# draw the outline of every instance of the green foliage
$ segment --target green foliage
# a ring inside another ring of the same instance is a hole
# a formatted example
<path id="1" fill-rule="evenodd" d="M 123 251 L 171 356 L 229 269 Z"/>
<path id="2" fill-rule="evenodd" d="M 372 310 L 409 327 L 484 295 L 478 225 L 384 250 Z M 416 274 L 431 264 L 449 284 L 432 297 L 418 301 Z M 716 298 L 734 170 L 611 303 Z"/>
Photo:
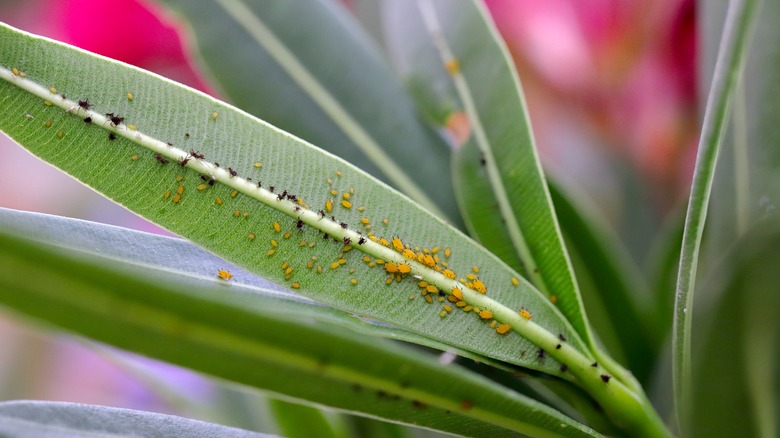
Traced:
<path id="1" fill-rule="evenodd" d="M 468 436 L 671 436 L 657 413 L 673 410 L 663 399 L 672 383 L 652 376 L 665 366 L 663 341 L 671 331 L 672 276 L 680 253 L 680 228 L 674 226 L 659 246 L 657 274 L 645 280 L 611 235 L 581 201 L 548 180 L 541 168 L 520 83 L 507 51 L 480 2 L 449 3 L 443 0 L 357 1 L 358 17 L 377 26 L 368 30 L 337 2 L 297 0 L 278 2 L 160 0 L 189 28 L 201 66 L 231 105 L 142 70 L 0 24 L 0 129 L 23 147 L 116 202 L 188 240 L 169 238 L 71 219 L 0 209 L 0 303 L 12 310 L 86 337 L 271 393 L 271 413 L 285 436 L 409 436 L 412 427 Z M 679 262 L 672 355 L 677 423 L 687 435 L 776 434 L 777 299 L 769 293 L 777 282 L 778 232 L 768 219 L 778 194 L 775 153 L 764 150 L 761 139 L 774 136 L 773 111 L 755 102 L 777 90 L 777 34 L 770 22 L 778 6 L 759 18 L 759 42 L 748 56 L 747 43 L 758 2 L 747 0 L 730 9 L 704 125 Z M 19 402 L 0 404 L 3 435 L 98 433 L 109 436 L 167 426 L 171 434 L 256 436 L 251 433 L 161 415 L 81 405 Z M 744 59 L 752 77 L 738 95 L 733 154 L 718 154 Z M 465 114 L 472 135 L 451 149 L 438 133 L 452 114 Z M 712 189 L 716 229 L 732 230 L 725 235 L 703 231 Z M 705 293 L 700 323 L 692 324 L 694 291 Z M 319 407 L 396 424 L 323 413 Z M 660 396 L 653 407 L 644 390 Z M 714 171 L 720 160 L 727 178 Z M 702 347 L 692 352 L 691 338 Z"/>

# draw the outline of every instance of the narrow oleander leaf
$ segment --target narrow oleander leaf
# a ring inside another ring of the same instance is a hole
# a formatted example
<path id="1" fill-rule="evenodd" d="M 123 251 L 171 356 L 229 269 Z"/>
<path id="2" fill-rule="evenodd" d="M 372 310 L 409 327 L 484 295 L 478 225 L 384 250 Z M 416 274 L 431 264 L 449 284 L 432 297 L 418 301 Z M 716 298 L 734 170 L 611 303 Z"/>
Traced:
<path id="1" fill-rule="evenodd" d="M 178 278 L 165 271 L 145 272 L 118 268 L 114 258 L 82 253 L 17 237 L 2 229 L 0 233 L 0 263 L 6 268 L 0 272 L 0 303 L 17 311 L 105 343 L 310 404 L 326 405 L 347 412 L 421 427 L 476 436 L 512 435 L 519 433 L 542 436 L 595 436 L 593 432 L 555 411 L 453 364 L 443 365 L 434 358 L 389 341 L 361 335 L 326 320 L 317 319 L 304 306 L 286 300 L 231 298 L 232 283 L 211 286 L 179 283 Z"/>
<path id="2" fill-rule="evenodd" d="M 449 149 L 441 138 L 417 118 L 413 103 L 369 36 L 341 4 L 326 0 L 245 1 L 163 0 L 162 2 L 187 24 L 197 58 L 224 97 L 242 109 L 278 127 L 337 155 L 394 187 L 456 226 L 460 226 L 461 222 L 449 176 Z M 427 189 L 436 186 L 435 194 Z"/>
<path id="3" fill-rule="evenodd" d="M 734 91 L 742 71 L 748 48 L 749 37 L 758 4 L 758 0 L 744 0 L 731 3 L 720 45 L 717 63 L 706 107 L 686 216 L 676 287 L 672 343 L 674 392 L 677 419 L 683 432 L 687 430 L 688 416 L 686 410 L 690 403 L 691 357 L 691 325 L 699 256 L 718 157 Z"/>
<path id="4" fill-rule="evenodd" d="M 4 26 L 0 30 L 0 90 L 3 96 L 0 129 L 32 152 L 131 210 L 256 274 L 324 303 L 499 360 L 573 380 L 572 373 L 559 373 L 559 362 L 570 351 L 583 361 L 593 359 L 577 333 L 547 298 L 524 280 L 511 282 L 518 275 L 483 248 L 403 196 L 353 166 L 239 110 L 158 76 Z M 554 349 L 559 335 L 568 340 L 569 351 L 558 351 L 537 359 L 538 348 Z M 507 324 L 513 331 L 497 334 L 495 324 Z M 452 299 L 453 288 L 462 291 L 462 298 Z M 527 308 L 526 318 L 517 312 Z"/>
<path id="5" fill-rule="evenodd" d="M 356 332 L 356 336 L 370 335 L 408 342 L 454 353 L 465 358 L 514 371 L 518 370 L 495 360 L 385 324 L 352 315 L 320 304 L 257 276 L 214 255 L 185 240 L 156 235 L 103 224 L 56 216 L 0 208 L 0 227 L 17 235 L 29 236 L 32 240 L 85 254 L 111 258 L 116 266 L 121 266 L 125 269 L 137 271 L 139 275 L 149 275 L 158 270 L 163 270 L 174 278 L 177 287 L 186 287 L 191 284 L 203 287 L 220 287 L 224 298 L 246 306 L 264 306 L 268 301 L 279 302 L 289 306 L 288 310 L 318 321 L 324 321 L 348 328 Z M 218 277 L 219 271 L 228 271 L 232 276 L 229 289 L 224 290 L 225 281 Z"/>
<path id="6" fill-rule="evenodd" d="M 445 1 L 385 1 L 387 11 L 388 45 L 401 65 L 412 65 L 413 78 L 429 79 L 432 89 L 448 90 L 439 84 L 442 76 L 450 76 L 460 106 L 468 118 L 471 136 L 456 159 L 453 174 L 455 185 L 462 192 L 457 194 L 462 213 L 470 225 L 470 231 L 492 251 L 496 251 L 513 267 L 522 266 L 528 279 L 543 293 L 552 299 L 586 343 L 592 346 L 592 341 L 578 288 L 538 157 L 520 84 L 509 54 L 483 6 L 475 2 L 462 2 L 456 6 Z M 439 94 L 435 98 L 443 105 L 448 101 Z M 467 169 L 474 162 L 483 169 L 471 170 Z M 485 182 L 473 183 L 474 177 L 480 177 Z M 501 223 L 497 231 L 495 215 Z M 465 163 L 463 157 L 468 157 L 473 162 Z M 433 56 L 412 56 L 426 53 Z M 431 64 L 438 61 L 438 70 Z"/>
<path id="7" fill-rule="evenodd" d="M 288 438 L 337 438 L 336 432 L 323 413 L 316 408 L 288 402 L 283 400 L 275 399 L 269 400 L 269 406 L 277 426 L 283 435 Z"/>
<path id="8" fill-rule="evenodd" d="M 230 438 L 270 438 L 274 436 L 165 414 L 95 405 L 61 402 L 27 401 L 0 401 L 0 435 L 6 438 L 25 438 L 29 437 L 48 438 L 78 437 L 115 438 L 131 436 L 174 436 L 182 438 L 204 438 L 216 436 Z"/>

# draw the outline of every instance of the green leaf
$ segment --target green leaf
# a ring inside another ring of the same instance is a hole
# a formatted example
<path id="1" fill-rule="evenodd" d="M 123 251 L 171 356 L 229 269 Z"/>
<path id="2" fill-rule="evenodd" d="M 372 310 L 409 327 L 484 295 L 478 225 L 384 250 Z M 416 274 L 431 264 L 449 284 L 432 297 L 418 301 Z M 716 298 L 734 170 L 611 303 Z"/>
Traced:
<path id="1" fill-rule="evenodd" d="M 476 2 L 461 2 L 457 8 L 440 1 L 411 2 L 407 1 L 385 2 L 387 8 L 400 10 L 387 12 L 389 19 L 401 20 L 402 24 L 389 23 L 388 29 L 407 34 L 404 43 L 390 49 L 403 52 L 397 57 L 409 60 L 412 53 L 430 53 L 430 48 L 418 47 L 435 45 L 441 73 L 448 69 L 463 108 L 469 120 L 473 136 L 463 148 L 476 147 L 480 155 L 477 162 L 482 165 L 489 185 L 477 184 L 472 189 L 471 180 L 456 181 L 475 172 L 463 172 L 463 160 L 453 171 L 462 213 L 473 228 L 472 232 L 492 250 L 491 244 L 500 240 L 495 249 L 506 257 L 507 244 L 492 231 L 493 218 L 485 222 L 491 228 L 476 228 L 497 210 L 516 254 L 507 261 L 513 266 L 521 263 L 531 282 L 548 297 L 555 296 L 556 304 L 586 344 L 593 345 L 576 282 L 560 231 L 534 143 L 524 99 L 516 72 L 506 49 L 483 7 Z M 432 77 L 430 58 L 423 59 L 420 77 Z M 473 160 L 473 151 L 463 155 Z M 411 33 L 418 35 L 412 43 Z"/>
<path id="2" fill-rule="evenodd" d="M 433 212 L 457 226 L 461 223 L 449 177 L 448 159 L 449 151 L 443 140 L 417 118 L 413 103 L 366 33 L 343 6 L 333 1 L 289 0 L 281 2 L 163 0 L 164 4 L 186 23 L 192 36 L 199 61 L 222 95 L 242 109 L 280 128 L 315 144 L 343 158 L 372 175 L 397 188 Z M 436 186 L 435 197 L 427 190 Z"/>
<path id="3" fill-rule="evenodd" d="M 720 46 L 717 64 L 707 103 L 686 217 L 676 291 L 673 334 L 673 373 L 676 413 L 681 429 L 685 432 L 688 419 L 686 409 L 689 404 L 690 382 L 691 319 L 700 248 L 718 155 L 734 89 L 743 67 L 751 28 L 758 2 L 754 0 L 745 0 L 731 4 Z"/>
<path id="4" fill-rule="evenodd" d="M 24 438 L 33 436 L 41 438 L 56 438 L 82 436 L 96 437 L 157 436 L 174 436 L 184 438 L 201 438 L 217 436 L 235 438 L 250 438 L 273 437 L 269 435 L 163 414 L 134 410 L 83 404 L 59 402 L 25 401 L 0 401 L 0 435 L 7 438 Z"/>
<path id="5" fill-rule="evenodd" d="M 5 70 L 0 88 L 4 96 L 0 128 L 31 151 L 124 206 L 211 251 L 270 280 L 293 288 L 326 304 L 378 320 L 503 361 L 559 375 L 559 363 L 551 358 L 536 359 L 536 346 L 526 338 L 556 345 L 558 333 L 565 335 L 574 351 L 590 360 L 587 350 L 556 308 L 525 281 L 513 286 L 514 273 L 488 252 L 401 195 L 343 161 L 218 101 L 140 70 L 3 27 L 0 36 L 0 65 L 16 65 L 18 58 L 26 61 L 17 70 L 27 72 L 24 78 Z M 486 296 L 442 275 L 417 260 L 407 260 L 401 253 L 368 239 L 361 245 L 359 231 L 368 234 L 360 219 L 368 218 L 375 233 L 389 240 L 396 235 L 413 248 L 441 248 L 437 257 L 462 278 L 476 266 L 482 268 L 479 277 L 489 289 Z M 427 304 L 411 274 L 418 275 L 446 294 L 459 284 L 466 301 L 480 309 L 490 308 L 501 319 L 523 330 L 525 335 L 498 335 L 474 312 L 455 311 L 448 317 L 440 318 L 444 303 Z M 97 112 L 90 112 L 93 123 L 84 123 L 87 112 L 80 108 L 64 112 L 76 104 L 48 91 L 50 83 L 75 99 L 89 98 L 100 112 L 119 113 L 127 119 L 115 128 Z M 410 265 L 412 272 L 387 286 L 387 272 L 375 259 Z M 176 165 L 190 148 L 205 155 L 206 159 L 189 158 L 186 167 Z M 523 307 L 533 312 L 533 322 L 521 318 L 516 311 Z M 281 196 L 280 191 L 296 195 L 309 209 Z M 351 192 L 352 209 L 343 208 L 338 201 Z M 334 211 L 317 214 L 332 200 Z M 346 253 L 343 238 L 350 238 L 352 250 Z M 233 177 L 224 168 L 234 168 L 239 176 Z M 114 142 L 107 139 L 110 132 L 119 137 Z M 253 166 L 258 160 L 265 163 L 260 170 Z M 134 93 L 134 101 L 126 99 L 127 91 Z M 156 155 L 171 161 L 161 165 Z M 20 87 L 35 89 L 42 97 Z M 47 107 L 42 99 L 56 103 Z M 202 177 L 216 182 L 212 187 Z"/>
<path id="6" fill-rule="evenodd" d="M 690 428 L 690 436 L 777 436 L 780 405 L 778 398 L 778 359 L 780 355 L 780 295 L 776 294 L 780 276 L 776 266 L 780 256 L 780 232 L 776 219 L 761 222 L 722 258 L 717 274 L 705 282 L 711 291 L 712 307 L 696 315 L 698 323 L 694 330 L 698 347 L 693 359 Z"/>
<path id="7" fill-rule="evenodd" d="M 232 296 L 233 285 L 223 284 L 213 288 L 180 283 L 165 271 L 147 268 L 145 276 L 134 270 L 118 270 L 113 259 L 77 253 L 15 237 L 0 230 L 0 263 L 6 268 L 0 272 L 0 300 L 11 308 L 103 342 L 212 375 L 312 403 L 328 405 L 341 410 L 446 431 L 483 436 L 518 432 L 543 436 L 545 430 L 556 436 L 594 436 L 593 432 L 554 411 L 457 366 L 442 366 L 438 361 L 392 343 L 368 337 L 356 337 L 353 332 L 332 323 L 316 319 L 302 306 L 279 300 Z"/>
<path id="8" fill-rule="evenodd" d="M 85 254 L 111 258 L 116 266 L 135 271 L 140 275 L 148 275 L 147 267 L 162 269 L 175 278 L 176 284 L 192 284 L 203 287 L 225 284 L 215 274 L 220 270 L 226 270 L 232 274 L 230 299 L 235 297 L 241 305 L 253 305 L 250 300 L 259 299 L 285 302 L 296 312 L 316 320 L 329 322 L 356 331 L 356 336 L 365 335 L 376 336 L 413 343 L 443 351 L 449 351 L 477 362 L 481 362 L 513 372 L 518 369 L 489 358 L 400 329 L 333 309 L 301 296 L 232 264 L 184 240 L 151 234 L 108 225 L 67 218 L 0 208 L 0 227 L 17 235 L 28 236 L 32 240 Z"/>

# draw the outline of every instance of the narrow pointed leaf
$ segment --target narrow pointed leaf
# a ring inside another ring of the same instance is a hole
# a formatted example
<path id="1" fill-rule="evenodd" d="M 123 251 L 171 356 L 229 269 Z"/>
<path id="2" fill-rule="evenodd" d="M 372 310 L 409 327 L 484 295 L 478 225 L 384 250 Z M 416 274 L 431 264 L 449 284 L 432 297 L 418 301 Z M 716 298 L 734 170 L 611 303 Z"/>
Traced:
<path id="1" fill-rule="evenodd" d="M 76 253 L 12 236 L 4 230 L 0 232 L 0 262 L 5 268 L 0 275 L 0 301 L 13 309 L 103 342 L 219 377 L 311 403 L 323 404 L 345 411 L 440 430 L 480 436 L 517 433 L 540 434 L 546 430 L 556 436 L 593 436 L 592 432 L 548 408 L 454 365 L 443 366 L 435 360 L 386 341 L 357 336 L 338 325 L 312 319 L 306 312 L 297 313 L 296 307 L 269 300 L 251 306 L 227 298 L 229 285 L 209 288 L 190 286 L 183 288 L 172 287 L 172 276 L 163 272 L 148 273 L 146 277 L 136 272 L 116 269 L 110 259 Z"/>
<path id="2" fill-rule="evenodd" d="M 414 39 L 407 33 L 403 44 L 391 48 L 409 53 L 429 51 L 415 46 L 433 44 L 440 63 L 451 76 L 463 108 L 469 119 L 472 135 L 466 147 L 476 147 L 480 154 L 478 163 L 483 164 L 491 195 L 460 204 L 463 215 L 486 215 L 480 211 L 498 211 L 515 252 L 531 282 L 548 297 L 555 296 L 556 304 L 585 342 L 590 345 L 592 341 L 573 271 L 563 241 L 535 146 L 526 107 L 516 72 L 506 49 L 483 6 L 475 2 L 463 2 L 456 5 L 440 1 L 387 1 L 388 16 L 404 22 L 398 28 L 417 33 L 419 37 Z M 456 186 L 465 187 L 469 182 L 456 182 Z M 462 178 L 463 174 L 453 171 L 454 178 Z M 496 248 L 505 254 L 505 243 Z M 473 229 L 479 239 L 482 230 Z M 487 235 L 485 240 L 496 241 Z M 427 65 L 431 60 L 422 60 Z"/>
<path id="3" fill-rule="evenodd" d="M 517 368 L 511 368 L 498 361 L 403 330 L 324 306 L 259 277 L 212 254 L 185 240 L 136 231 L 97 223 L 36 213 L 18 211 L 0 208 L 0 227 L 17 235 L 29 236 L 32 240 L 85 254 L 111 258 L 114 262 L 114 266 L 147 275 L 158 270 L 164 270 L 170 277 L 174 287 L 184 288 L 194 285 L 201 287 L 218 287 L 225 298 L 245 306 L 264 306 L 270 301 L 285 306 L 287 310 L 314 320 L 336 324 L 354 331 L 356 337 L 370 335 L 408 342 L 454 353 L 469 359 L 516 372 Z M 233 275 L 228 289 L 224 289 L 225 281 L 216 277 L 219 270 L 225 270 Z"/>
<path id="4" fill-rule="evenodd" d="M 339 2 L 317 0 L 249 1 L 165 0 L 161 1 L 188 25 L 199 60 L 224 97 L 242 109 L 276 126 L 330 151 L 398 189 L 419 203 L 457 226 L 461 223 L 449 176 L 448 158 L 449 150 L 443 140 L 417 118 L 412 102 L 368 35 Z M 426 190 L 432 186 L 438 187 L 434 196 Z"/>
<path id="5" fill-rule="evenodd" d="M 143 411 L 74 403 L 31 401 L 6 401 L 0 403 L 0 435 L 6 438 L 24 438 L 28 437 L 49 438 L 78 437 L 85 436 L 100 438 L 117 438 L 131 436 L 174 436 L 182 438 L 202 438 L 218 436 L 228 438 L 269 438 L 273 436 L 175 416 Z"/>
<path id="6" fill-rule="evenodd" d="M 690 387 L 691 320 L 693 312 L 693 302 L 699 255 L 718 155 L 734 89 L 741 73 L 746 55 L 751 27 L 759 0 L 745 0 L 731 3 L 728 15 L 705 113 L 687 212 L 676 288 L 673 335 L 673 373 L 676 413 L 682 429 L 686 432 L 687 413 L 685 407 L 689 405 Z"/>
<path id="7" fill-rule="evenodd" d="M 494 256 L 401 195 L 343 161 L 227 105 L 154 75 L 71 48 L 3 27 L 0 32 L 0 90 L 3 96 L 0 129 L 33 152 L 128 208 L 242 267 L 330 305 L 392 324 L 500 360 L 559 375 L 559 364 L 549 356 L 542 360 L 535 358 L 537 348 L 527 337 L 555 345 L 558 334 L 564 335 L 575 351 L 589 361 L 589 353 L 565 319 L 545 297 L 524 281 L 513 286 L 514 273 Z M 409 260 L 396 250 L 366 238 L 365 217 L 375 233 L 388 241 L 397 236 L 413 248 L 440 248 L 437 255 L 460 278 L 465 300 L 528 333 L 500 335 L 474 312 L 465 313 L 448 301 L 427 303 L 412 275 L 418 275 L 447 295 L 457 283 L 426 265 L 422 255 Z M 407 265 L 411 272 L 388 285 L 386 268 L 376 259 Z M 479 278 L 488 290 L 487 296 L 465 286 L 473 266 L 481 268 Z M 100 113 L 120 114 L 126 119 L 116 127 Z M 533 312 L 532 322 L 518 316 L 520 307 Z M 76 104 L 88 98 L 94 107 L 89 112 Z M 452 315 L 440 317 L 444 304 L 452 307 Z M 349 239 L 352 250 L 345 252 L 344 238 Z M 127 91 L 135 94 L 132 102 L 126 98 Z M 58 94 L 51 93 L 48 87 L 57 87 Z M 59 93 L 73 96 L 67 102 Z M 206 155 L 202 160 L 188 152 Z"/>

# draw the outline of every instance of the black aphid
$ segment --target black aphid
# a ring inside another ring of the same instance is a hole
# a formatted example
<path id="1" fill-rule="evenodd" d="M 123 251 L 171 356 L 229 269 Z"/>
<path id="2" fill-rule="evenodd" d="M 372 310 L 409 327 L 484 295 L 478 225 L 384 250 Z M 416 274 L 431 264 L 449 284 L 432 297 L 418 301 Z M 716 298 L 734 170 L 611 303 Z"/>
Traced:
<path id="1" fill-rule="evenodd" d="M 108 134 L 108 138 L 110 141 L 114 141 L 117 138 L 115 133 L 111 132 Z"/>
<path id="2" fill-rule="evenodd" d="M 155 159 L 162 164 L 167 164 L 168 162 L 168 160 L 160 154 L 158 153 L 159 154 L 155 154 Z"/>
<path id="3" fill-rule="evenodd" d="M 87 117 L 83 119 L 85 123 L 90 123 L 92 122 L 92 118 L 91 117 Z"/>

